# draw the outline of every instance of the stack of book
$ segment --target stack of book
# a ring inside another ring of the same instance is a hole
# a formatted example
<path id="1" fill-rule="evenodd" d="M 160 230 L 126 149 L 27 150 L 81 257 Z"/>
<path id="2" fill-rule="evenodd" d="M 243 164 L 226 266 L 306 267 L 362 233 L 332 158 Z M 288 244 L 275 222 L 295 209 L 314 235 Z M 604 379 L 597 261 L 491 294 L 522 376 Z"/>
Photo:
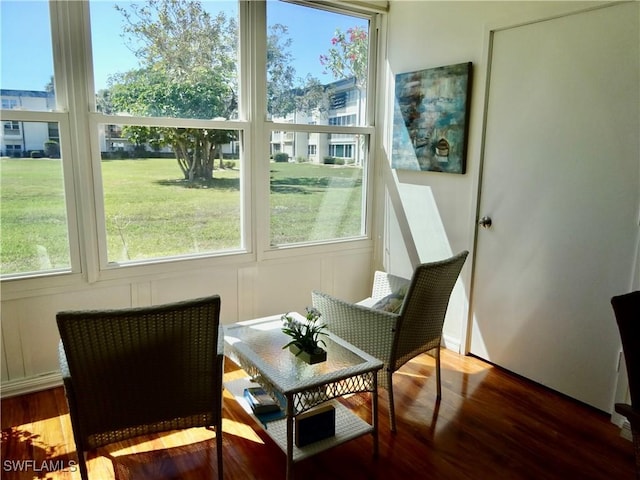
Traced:
<path id="1" fill-rule="evenodd" d="M 255 415 L 262 415 L 281 411 L 277 402 L 261 387 L 249 387 L 244 389 L 244 396 Z"/>

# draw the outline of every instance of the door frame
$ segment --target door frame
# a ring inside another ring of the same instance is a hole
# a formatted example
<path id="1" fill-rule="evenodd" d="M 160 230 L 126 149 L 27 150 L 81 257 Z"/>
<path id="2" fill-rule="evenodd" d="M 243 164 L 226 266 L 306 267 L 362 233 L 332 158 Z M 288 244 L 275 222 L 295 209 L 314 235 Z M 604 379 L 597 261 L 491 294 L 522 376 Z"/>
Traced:
<path id="1" fill-rule="evenodd" d="M 474 318 L 474 306 L 477 277 L 477 268 L 476 258 L 480 228 L 478 224 L 480 217 L 484 214 L 480 211 L 484 173 L 489 100 L 490 96 L 494 38 L 496 33 L 507 30 L 557 19 L 615 6 L 626 2 L 613 2 L 590 6 L 580 5 L 576 7 L 569 5 L 567 11 L 559 14 L 543 16 L 535 19 L 528 18 L 521 21 L 512 21 L 507 24 L 489 24 L 485 27 L 482 58 L 484 62 L 484 75 L 480 75 L 483 83 L 482 116 L 482 122 L 480 143 L 479 166 L 473 186 L 471 212 L 469 220 L 474 226 L 470 229 L 469 242 L 471 246 L 470 257 L 470 282 L 468 290 L 468 308 L 466 322 L 462 323 L 461 342 L 461 353 L 465 355 L 470 354 L 472 329 Z M 615 394 L 615 402 L 629 402 L 628 381 L 622 350 L 620 350 L 620 360 L 617 375 Z M 630 280 L 630 290 L 640 289 L 640 230 L 636 239 L 636 249 L 634 263 L 634 274 Z M 611 417 L 611 422 L 621 427 L 625 418 L 613 411 Z M 640 226 L 640 204 L 639 211 L 638 225 Z M 478 68 L 479 73 L 483 70 Z"/>

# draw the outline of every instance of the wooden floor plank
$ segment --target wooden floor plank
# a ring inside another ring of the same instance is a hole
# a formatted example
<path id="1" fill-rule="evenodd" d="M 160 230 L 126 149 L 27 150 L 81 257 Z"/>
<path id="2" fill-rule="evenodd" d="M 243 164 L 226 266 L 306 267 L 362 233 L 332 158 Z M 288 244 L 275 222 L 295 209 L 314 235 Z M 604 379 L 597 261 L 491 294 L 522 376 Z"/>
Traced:
<path id="1" fill-rule="evenodd" d="M 390 434 L 386 392 L 382 390 L 379 398 L 380 414 L 380 456 L 372 459 L 372 439 L 368 435 L 295 464 L 295 476 L 306 480 L 325 479 L 406 479 L 411 478 L 456 479 L 562 479 L 573 478 L 602 480 L 635 478 L 632 443 L 619 436 L 619 429 L 609 422 L 609 416 L 475 358 L 442 350 L 443 398 L 437 403 L 433 357 L 422 355 L 405 365 L 394 377 L 398 434 Z M 36 479 L 79 480 L 79 473 L 71 471 L 77 460 L 63 388 L 58 388 L 2 400 L 2 478 L 8 480 Z M 101 480 L 216 479 L 215 433 L 206 429 L 192 429 L 184 431 L 159 434 L 108 446 L 89 455 L 90 477 Z M 269 480 L 285 478 L 285 455 L 226 392 L 223 411 L 224 478 L 231 480 Z M 367 395 L 355 395 L 345 401 L 362 417 L 368 419 L 371 415 Z M 225 379 L 245 375 L 233 362 L 227 361 Z"/>

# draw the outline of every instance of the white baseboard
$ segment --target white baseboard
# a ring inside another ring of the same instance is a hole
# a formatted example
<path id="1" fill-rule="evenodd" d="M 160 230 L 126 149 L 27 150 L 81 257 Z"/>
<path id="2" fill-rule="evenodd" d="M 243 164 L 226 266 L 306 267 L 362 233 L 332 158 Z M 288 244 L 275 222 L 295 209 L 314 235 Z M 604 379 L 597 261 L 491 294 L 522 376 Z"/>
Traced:
<path id="1" fill-rule="evenodd" d="M 52 372 L 34 377 L 24 378 L 12 381 L 3 382 L 0 386 L 0 398 L 4 398 L 31 393 L 52 388 L 57 387 L 62 385 L 62 378 L 60 372 Z"/>
<path id="2" fill-rule="evenodd" d="M 461 344 L 458 338 L 450 337 L 452 336 L 443 335 L 441 343 L 441 345 L 450 350 L 454 351 L 458 353 L 462 353 L 461 350 Z"/>
<path id="3" fill-rule="evenodd" d="M 621 429 L 620 436 L 630 441 L 633 441 L 633 437 L 629 421 L 625 420 L 623 424 Z"/>

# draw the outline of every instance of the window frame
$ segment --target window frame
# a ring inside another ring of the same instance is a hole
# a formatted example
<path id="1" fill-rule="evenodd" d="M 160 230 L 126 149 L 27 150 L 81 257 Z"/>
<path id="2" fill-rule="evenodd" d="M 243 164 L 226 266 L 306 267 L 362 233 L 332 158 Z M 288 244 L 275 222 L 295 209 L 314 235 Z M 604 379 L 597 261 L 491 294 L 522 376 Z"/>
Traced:
<path id="1" fill-rule="evenodd" d="M 265 89 L 258 89 L 256 96 L 265 99 L 265 104 L 262 110 L 264 121 L 260 128 L 265 131 L 265 135 L 279 131 L 285 131 L 289 133 L 308 133 L 358 135 L 363 135 L 366 163 L 363 167 L 362 180 L 362 195 L 361 218 L 363 234 L 355 237 L 342 238 L 286 244 L 271 245 L 270 216 L 270 196 L 266 197 L 260 217 L 268 219 L 259 230 L 263 234 L 260 239 L 261 251 L 264 258 L 279 258 L 279 252 L 299 251 L 305 253 L 316 251 L 327 252 L 337 248 L 360 248 L 372 245 L 373 166 L 375 162 L 375 128 L 376 108 L 375 94 L 376 76 L 378 69 L 378 30 L 380 11 L 342 6 L 338 7 L 328 2 L 311 2 L 303 0 L 284 0 L 284 1 L 310 8 L 358 17 L 367 20 L 369 25 L 368 64 L 366 95 L 364 99 L 366 108 L 361 125 L 329 125 L 329 118 L 326 125 L 319 125 L 315 121 L 307 124 L 269 120 L 266 105 L 266 76 L 263 81 Z M 263 5 L 265 33 L 267 28 L 266 15 L 266 2 L 254 2 Z M 351 95 L 349 89 L 344 96 L 345 107 L 349 102 Z M 266 58 L 266 32 L 261 52 Z M 267 185 L 267 195 L 270 191 L 270 185 Z M 269 182 L 268 171 L 265 179 Z M 336 113 L 336 117 L 342 117 Z"/>
<path id="2" fill-rule="evenodd" d="M 69 124 L 69 115 L 63 111 L 51 111 L 53 112 L 18 110 L 1 110 L 0 114 L 4 121 L 18 122 L 21 126 L 25 122 L 41 123 L 48 124 L 57 122 L 61 139 L 59 140 L 63 184 L 64 188 L 69 254 L 69 266 L 29 272 L 2 274 L 2 282 L 6 281 L 50 276 L 64 274 L 81 273 L 80 242 L 77 234 L 78 230 L 76 202 L 76 191 L 74 179 L 74 164 L 72 152 L 70 146 L 71 130 Z M 21 148 L 21 152 L 27 151 Z"/>
<path id="3" fill-rule="evenodd" d="M 77 282 L 80 278 L 89 283 L 135 276 L 187 272 L 194 269 L 290 257 L 292 248 L 300 255 L 324 253 L 337 250 L 369 248 L 373 245 L 372 233 L 372 198 L 375 134 L 375 90 L 377 66 L 377 28 L 380 12 L 320 2 L 296 1 L 303 6 L 363 17 L 369 19 L 369 68 L 367 86 L 365 126 L 336 126 L 330 125 L 278 123 L 266 119 L 266 1 L 239 1 L 238 87 L 240 91 L 237 119 L 223 120 L 176 119 L 107 115 L 96 111 L 94 89 L 89 2 L 60 2 L 48 0 L 52 33 L 54 77 L 56 90 L 56 107 L 51 111 L 0 110 L 3 120 L 53 122 L 59 125 L 59 141 L 63 170 L 71 267 L 62 271 L 46 271 L 29 274 L 3 275 L 0 281 L 27 280 L 33 288 L 45 288 Z M 241 202 L 242 248 L 236 252 L 211 252 L 197 255 L 187 254 L 174 257 L 163 257 L 121 264 L 108 262 L 106 250 L 106 225 L 104 221 L 104 196 L 100 167 L 101 155 L 97 128 L 102 124 L 161 126 L 187 126 L 199 128 L 218 128 L 238 130 L 242 135 Z M 362 221 L 366 228 L 363 235 L 358 237 L 287 245 L 270 246 L 269 215 L 270 186 L 269 165 L 259 159 L 268 158 L 271 131 L 364 135 L 367 163 L 363 170 Z"/>

